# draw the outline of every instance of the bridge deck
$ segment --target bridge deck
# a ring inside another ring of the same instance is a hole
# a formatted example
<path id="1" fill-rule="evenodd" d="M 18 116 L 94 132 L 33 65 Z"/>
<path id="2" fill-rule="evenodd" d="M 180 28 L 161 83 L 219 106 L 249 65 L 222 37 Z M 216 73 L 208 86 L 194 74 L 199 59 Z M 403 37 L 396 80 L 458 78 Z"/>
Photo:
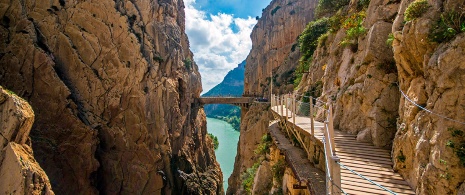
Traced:
<path id="1" fill-rule="evenodd" d="M 340 163 L 353 170 L 375 182 L 398 194 L 415 194 L 414 192 L 407 183 L 398 173 L 394 172 L 392 168 L 393 164 L 390 155 L 390 151 L 386 149 L 375 147 L 373 144 L 357 142 L 355 136 L 339 131 L 335 131 L 335 138 L 336 152 L 340 159 Z M 364 179 L 341 167 L 341 179 L 342 189 L 349 194 L 391 194 Z M 311 135 L 310 119 L 307 117 L 296 116 L 295 125 L 298 129 L 307 135 Z M 315 138 L 320 141 L 323 139 L 323 123 L 315 121 Z M 284 116 L 281 115 L 281 110 L 280 106 L 276 106 L 271 109 L 281 117 L 286 118 L 285 116 L 286 108 L 284 108 Z M 288 118 L 287 122 L 292 124 L 292 118 Z M 288 110 L 289 116 L 291 116 L 291 110 Z"/>
<path id="2" fill-rule="evenodd" d="M 249 104 L 253 102 L 255 98 L 251 97 L 200 97 L 202 98 L 198 98 L 198 99 L 201 104 Z"/>

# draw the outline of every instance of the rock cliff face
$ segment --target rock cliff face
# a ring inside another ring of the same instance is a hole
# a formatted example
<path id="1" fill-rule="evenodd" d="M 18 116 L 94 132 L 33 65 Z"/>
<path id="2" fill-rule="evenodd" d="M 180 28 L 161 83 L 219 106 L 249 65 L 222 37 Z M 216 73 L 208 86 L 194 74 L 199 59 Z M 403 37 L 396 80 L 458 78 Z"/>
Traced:
<path id="1" fill-rule="evenodd" d="M 393 16 L 395 16 L 398 7 L 398 3 L 379 0 L 372 0 L 365 10 L 357 12 L 357 2 L 352 2 L 347 8 L 352 11 L 346 15 L 354 15 L 365 12 L 365 16 L 362 25 L 366 32 L 358 37 L 348 47 L 340 44 L 347 36 L 346 29 L 342 28 L 333 31 L 314 53 L 309 73 L 304 75 L 298 90 L 301 94 L 312 90 L 322 82 L 322 93 L 320 100 L 331 103 L 334 107 L 335 125 L 337 129 L 357 135 L 357 140 L 363 142 L 369 142 L 381 147 L 390 147 L 396 130 L 396 121 L 398 109 L 399 93 L 396 86 L 397 78 L 392 51 L 386 41 L 391 30 Z"/>
<path id="2" fill-rule="evenodd" d="M 27 102 L 11 92 L 4 89 L 0 85 L 0 174 L 0 193 L 5 194 L 32 194 L 36 195 L 41 194 L 50 195 L 54 194 L 47 176 L 43 170 L 36 161 L 33 156 L 29 134 L 34 121 L 34 112 Z"/>
<path id="3" fill-rule="evenodd" d="M 267 133 L 268 129 L 269 122 L 272 116 L 269 110 L 269 104 L 253 104 L 246 112 L 242 111 L 241 122 L 241 126 L 236 158 L 233 172 L 227 181 L 229 186 L 226 194 L 244 194 L 245 192 L 242 185 L 243 178 L 241 176 L 247 169 L 253 166 L 253 164 L 257 162 L 260 156 L 255 154 L 254 150 L 256 149 L 261 140 L 263 135 Z"/>
<path id="4" fill-rule="evenodd" d="M 322 83 L 322 94 L 320 100 L 331 103 L 334 107 L 336 128 L 357 135 L 357 141 L 370 142 L 377 146 L 391 148 L 395 169 L 400 172 L 415 190 L 417 194 L 455 194 L 464 183 L 465 175 L 463 160 L 463 131 L 465 127 L 463 121 L 464 88 L 462 84 L 464 80 L 463 74 L 464 68 L 463 57 L 464 37 L 460 30 L 457 36 L 440 44 L 434 42 L 431 37 L 432 31 L 442 15 L 455 11 L 463 14 L 463 1 L 427 1 L 427 9 L 423 15 L 408 22 L 404 21 L 405 10 L 413 1 L 391 1 L 371 0 L 365 9 L 358 8 L 359 2 L 352 1 L 347 5 L 348 15 L 342 21 L 347 20 L 351 15 L 363 12 L 362 27 L 367 29 L 347 46 L 342 44 L 348 35 L 348 29 L 343 28 L 330 32 L 325 40 L 314 52 L 309 74 L 304 75 L 298 89 L 301 94 L 313 90 L 318 83 Z M 453 119 L 449 120 L 421 109 L 407 100 L 406 97 L 435 113 Z M 390 33 L 394 34 L 394 43 L 391 47 L 387 42 Z M 337 18 L 336 14 L 329 17 Z M 405 92 L 405 98 L 400 91 Z"/>
<path id="5" fill-rule="evenodd" d="M 0 1 L 1 32 L 0 53 L 0 83 L 27 100 L 35 110 L 36 121 L 31 131 L 32 145 L 37 160 L 42 166 L 49 177 L 53 188 L 59 195 L 78 191 L 84 194 L 108 194 L 125 193 L 129 194 L 156 193 L 204 193 L 213 194 L 222 192 L 222 176 L 215 158 L 212 143 L 206 136 L 205 114 L 193 101 L 201 92 L 200 75 L 192 58 L 187 37 L 184 31 L 184 1 L 171 0 L 155 1 L 114 1 L 106 0 L 96 1 L 55 0 L 46 2 L 26 1 Z"/>
<path id="6" fill-rule="evenodd" d="M 463 32 L 440 44 L 431 41 L 431 29 L 446 30 L 441 26 L 435 26 L 441 17 L 451 17 L 447 15 L 453 13 L 465 13 L 465 1 L 428 1 L 428 8 L 424 15 L 403 25 L 403 14 L 397 16 L 393 31 L 395 36 L 394 45 L 394 54 L 397 64 L 400 89 L 406 94 L 400 98 L 398 127 L 394 143 L 392 158 L 395 163 L 394 167 L 415 187 L 418 194 L 463 194 L 465 185 L 465 111 L 465 36 Z M 399 12 L 403 13 L 410 1 L 402 1 Z M 410 102 L 407 98 L 428 110 L 422 110 Z"/>
<path id="7" fill-rule="evenodd" d="M 380 0 L 356 1 L 338 1 L 346 4 L 341 6 L 339 12 L 330 7 L 328 12 L 323 11 L 321 15 L 329 18 L 329 32 L 321 37 L 313 55 L 308 74 L 304 74 L 302 81 L 297 89 L 298 93 L 317 95 L 321 101 L 333 104 L 335 117 L 335 128 L 357 135 L 357 141 L 368 142 L 380 147 L 391 148 L 394 167 L 410 184 L 418 194 L 456 194 L 465 193 L 465 130 L 464 111 L 465 97 L 464 78 L 465 18 L 465 2 L 461 0 L 444 1 Z M 263 33 L 258 36 L 259 29 L 263 26 L 263 32 L 274 32 L 280 25 L 277 21 L 288 16 L 272 19 L 271 11 L 278 15 L 280 8 L 275 5 L 268 8 L 270 20 L 261 19 L 252 36 L 254 45 L 247 61 L 251 68 L 246 70 L 245 85 L 245 93 L 263 93 L 269 89 L 269 76 L 272 68 L 280 78 L 288 66 L 277 60 L 301 55 L 294 52 L 282 56 L 279 52 L 268 54 L 280 50 L 276 43 L 285 43 L 288 38 Z M 256 41 L 264 36 L 274 40 L 275 46 L 265 41 Z M 281 87 L 274 93 L 284 93 L 286 89 Z M 409 14 L 405 12 L 410 5 L 412 10 Z M 403 21 L 406 15 L 410 17 L 409 21 Z M 270 48 L 261 52 L 258 48 Z M 394 39 L 393 44 L 385 42 Z M 315 90 L 322 92 L 320 96 Z"/>
<path id="8" fill-rule="evenodd" d="M 279 89 L 275 86 L 276 91 L 292 91 L 293 87 L 293 80 L 289 83 L 288 81 L 292 75 L 291 75 L 295 68 L 300 57 L 298 53 L 296 40 L 309 21 L 313 20 L 314 11 L 318 1 L 314 0 L 273 0 L 263 11 L 262 16 L 258 21 L 252 32 L 251 37 L 253 45 L 251 50 L 246 60 L 246 67 L 244 85 L 244 93 L 252 95 L 264 95 L 269 96 L 270 71 L 274 70 L 274 75 L 285 75 L 278 78 L 279 82 L 274 82 L 280 85 Z"/>

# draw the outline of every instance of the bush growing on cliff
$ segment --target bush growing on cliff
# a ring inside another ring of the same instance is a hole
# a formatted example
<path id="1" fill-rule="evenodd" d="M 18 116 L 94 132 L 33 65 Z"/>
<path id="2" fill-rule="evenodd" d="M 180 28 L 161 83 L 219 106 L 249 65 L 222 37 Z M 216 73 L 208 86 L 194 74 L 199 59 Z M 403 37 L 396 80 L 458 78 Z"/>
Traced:
<path id="1" fill-rule="evenodd" d="M 276 7 L 271 11 L 271 15 L 274 15 L 281 7 L 282 6 L 278 6 Z"/>
<path id="2" fill-rule="evenodd" d="M 411 21 L 422 16 L 428 9 L 430 7 L 427 1 L 428 0 L 418 0 L 413 2 L 407 7 L 407 8 L 404 14 L 404 20 L 408 22 L 409 21 Z"/>
<path id="3" fill-rule="evenodd" d="M 352 14 L 343 21 L 342 28 L 346 29 L 346 36 L 340 44 L 343 46 L 352 45 L 356 45 L 358 37 L 365 34 L 367 30 L 363 25 L 363 21 L 366 17 L 366 13 L 363 11 Z"/>
<path id="4" fill-rule="evenodd" d="M 453 128 L 448 128 L 448 131 L 451 132 L 452 139 L 447 141 L 446 146 L 452 148 L 454 152 L 457 156 L 459 159 L 462 166 L 465 166 L 465 136 L 463 131 Z"/>
<path id="5" fill-rule="evenodd" d="M 256 162 L 252 167 L 247 169 L 245 173 L 243 173 L 241 177 L 242 181 L 242 185 L 243 189 L 248 193 L 246 194 L 251 194 L 251 192 L 254 182 L 254 178 L 257 170 L 260 164 L 260 162 Z"/>
<path id="6" fill-rule="evenodd" d="M 215 151 L 217 148 L 218 150 L 219 144 L 219 142 L 217 137 L 210 133 L 208 133 L 208 136 L 212 139 L 214 146 Z"/>
<path id="7" fill-rule="evenodd" d="M 285 163 L 284 159 L 279 159 L 272 167 L 273 179 L 274 177 L 275 181 L 281 182 L 283 177 L 286 166 L 286 161 Z"/>
<path id="8" fill-rule="evenodd" d="M 266 134 L 262 136 L 260 144 L 257 147 L 254 151 L 255 154 L 263 155 L 269 153 L 269 149 L 271 145 L 272 138 L 271 137 L 269 134 Z"/>
<path id="9" fill-rule="evenodd" d="M 301 58 L 299 65 L 295 71 L 294 87 L 297 87 L 300 83 L 302 79 L 303 75 L 304 72 L 308 71 L 310 67 L 311 57 L 310 60 L 303 62 Z"/>
<path id="10" fill-rule="evenodd" d="M 435 23 L 431 29 L 430 34 L 430 39 L 435 42 L 439 43 L 446 42 L 451 40 L 458 34 L 462 32 L 465 32 L 465 10 L 463 9 L 460 11 L 455 11 L 447 12 L 443 13 L 436 23 Z"/>
<path id="11" fill-rule="evenodd" d="M 299 42 L 300 50 L 302 54 L 302 58 L 300 59 L 304 62 L 307 62 L 312 56 L 314 52 L 318 45 L 318 38 L 327 32 L 329 27 L 329 22 L 328 18 L 322 18 L 315 21 L 309 22 L 304 30 L 300 36 L 298 42 Z"/>
<path id="12" fill-rule="evenodd" d="M 349 4 L 350 0 L 319 0 L 316 11 L 316 15 L 319 17 L 324 16 L 324 15 L 333 13 L 337 11 L 343 7 Z"/>

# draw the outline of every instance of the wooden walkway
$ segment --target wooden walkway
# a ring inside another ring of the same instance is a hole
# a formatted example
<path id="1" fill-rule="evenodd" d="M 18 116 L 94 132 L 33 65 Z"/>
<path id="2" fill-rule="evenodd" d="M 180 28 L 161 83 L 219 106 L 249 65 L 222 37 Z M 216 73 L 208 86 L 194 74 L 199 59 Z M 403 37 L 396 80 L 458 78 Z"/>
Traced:
<path id="1" fill-rule="evenodd" d="M 373 181 L 398 194 L 415 194 L 414 192 L 407 183 L 398 173 L 394 172 L 392 168 L 393 164 L 390 155 L 390 151 L 388 150 L 376 147 L 373 144 L 357 142 L 355 135 L 350 135 L 340 131 L 335 131 L 334 137 L 336 148 L 336 152 L 340 159 L 340 163 Z M 391 194 L 357 175 L 342 167 L 341 168 L 341 183 L 343 191 L 349 194 Z M 295 121 L 295 126 L 307 136 L 311 136 L 310 129 L 310 121 L 309 117 L 296 116 Z M 324 124 L 320 122 L 315 121 L 315 138 L 320 141 L 323 139 L 323 130 Z M 279 115 L 282 119 L 286 119 L 286 108 L 284 108 L 284 116 L 281 115 L 281 106 L 276 106 L 271 108 L 274 112 L 274 113 Z M 288 118 L 287 122 L 292 124 L 292 118 Z M 291 110 L 288 110 L 289 116 L 291 116 Z"/>
<path id="2" fill-rule="evenodd" d="M 313 166 L 313 164 L 308 159 L 305 151 L 301 148 L 295 147 L 285 136 L 279 129 L 277 122 L 275 121 L 274 123 L 270 124 L 269 129 L 271 135 L 274 142 L 278 148 L 285 156 L 286 161 L 291 168 L 297 180 L 302 183 L 302 185 L 307 187 L 307 189 L 312 191 L 313 194 L 325 194 L 325 173 L 321 170 Z"/>

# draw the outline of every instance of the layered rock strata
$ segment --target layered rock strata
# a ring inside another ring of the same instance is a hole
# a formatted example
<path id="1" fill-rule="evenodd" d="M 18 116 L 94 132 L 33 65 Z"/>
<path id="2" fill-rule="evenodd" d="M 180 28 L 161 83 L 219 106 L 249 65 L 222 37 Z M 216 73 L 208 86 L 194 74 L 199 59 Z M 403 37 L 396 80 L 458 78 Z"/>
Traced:
<path id="1" fill-rule="evenodd" d="M 34 112 L 28 103 L 10 91 L 3 89 L 0 85 L 0 182 L 0 193 L 5 194 L 32 194 L 37 195 L 41 194 L 50 195 L 54 194 L 51 187 L 49 179 L 43 170 L 34 158 L 31 146 L 31 141 L 29 135 L 32 126 L 34 122 Z"/>
<path id="2" fill-rule="evenodd" d="M 85 194 L 131 194 L 174 193 L 213 194 L 222 192 L 222 175 L 215 159 L 212 143 L 206 136 L 205 114 L 193 101 L 201 92 L 200 74 L 189 50 L 189 43 L 185 33 L 183 1 L 170 0 L 162 1 L 117 1 L 104 0 L 96 1 L 55 0 L 46 2 L 30 1 L 0 1 L 0 16 L 2 20 L 0 27 L 0 85 L 4 85 L 28 101 L 35 110 L 36 121 L 31 131 L 32 145 L 37 160 L 49 176 L 53 189 L 60 194 L 79 192 Z"/>
<path id="3" fill-rule="evenodd" d="M 252 48 L 246 60 L 245 80 L 244 81 L 244 93 L 250 95 L 269 96 L 270 87 L 271 71 L 274 70 L 273 75 L 283 75 L 278 78 L 273 78 L 274 82 L 280 86 L 274 86 L 276 91 L 285 92 L 292 91 L 293 87 L 292 73 L 297 66 L 300 56 L 297 46 L 297 39 L 309 21 L 313 20 L 314 11 L 318 1 L 314 0 L 307 1 L 301 0 L 273 0 L 263 11 L 262 16 L 258 21 L 251 34 L 252 44 Z"/>

